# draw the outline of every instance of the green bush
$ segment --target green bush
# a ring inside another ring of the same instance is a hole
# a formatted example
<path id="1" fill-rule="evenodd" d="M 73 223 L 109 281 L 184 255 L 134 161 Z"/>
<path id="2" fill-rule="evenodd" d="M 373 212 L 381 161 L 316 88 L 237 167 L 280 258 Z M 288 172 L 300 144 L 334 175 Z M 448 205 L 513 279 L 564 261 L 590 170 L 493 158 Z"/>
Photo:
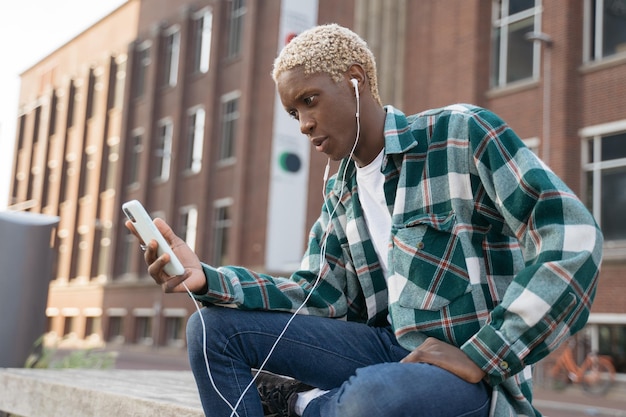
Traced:
<path id="1" fill-rule="evenodd" d="M 58 355 L 58 348 L 54 347 L 48 347 L 44 345 L 44 336 L 41 336 L 34 344 L 33 351 L 26 360 L 25 367 L 27 368 L 46 369 L 44 368 L 53 369 L 78 368 L 87 369 L 109 369 L 113 368 L 115 364 L 116 356 L 114 352 L 98 352 L 93 349 L 86 349 L 74 350 L 67 354 L 62 355 Z"/>

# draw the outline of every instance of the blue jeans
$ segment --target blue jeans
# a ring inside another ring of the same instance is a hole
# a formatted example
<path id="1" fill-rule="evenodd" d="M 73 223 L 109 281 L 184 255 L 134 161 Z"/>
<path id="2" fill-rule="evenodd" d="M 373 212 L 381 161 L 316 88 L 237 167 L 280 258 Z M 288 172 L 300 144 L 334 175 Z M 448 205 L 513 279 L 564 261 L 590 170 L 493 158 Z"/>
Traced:
<path id="1" fill-rule="evenodd" d="M 390 328 L 372 327 L 362 324 L 311 316 L 297 315 L 269 358 L 264 370 L 291 377 L 330 392 L 312 401 L 307 407 L 303 417 L 381 417 L 394 416 L 461 417 L 488 416 L 491 390 L 484 383 L 470 384 L 440 368 L 426 364 L 403 364 L 397 363 L 410 352 L 400 346 Z M 213 381 L 223 397 L 234 407 L 252 378 L 251 368 L 259 368 L 292 314 L 277 312 L 246 311 L 214 306 L 201 309 L 207 331 L 206 352 Z M 188 350 L 191 367 L 195 377 L 205 415 L 218 417 L 231 416 L 231 409 L 215 390 L 208 375 L 203 350 L 203 331 L 199 313 L 191 315 L 187 327 Z M 261 417 L 264 413 L 254 384 L 245 394 L 236 411 L 240 417 Z"/>

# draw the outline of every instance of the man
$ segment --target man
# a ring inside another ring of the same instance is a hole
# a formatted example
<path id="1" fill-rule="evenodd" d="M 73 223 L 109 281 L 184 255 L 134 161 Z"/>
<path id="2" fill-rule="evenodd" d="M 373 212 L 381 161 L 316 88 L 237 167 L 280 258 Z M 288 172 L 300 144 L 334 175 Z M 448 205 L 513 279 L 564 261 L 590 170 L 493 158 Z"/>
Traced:
<path id="1" fill-rule="evenodd" d="M 260 390 L 268 410 L 283 415 L 338 417 L 361 416 L 483 416 L 540 415 L 532 406 L 531 367 L 584 325 L 594 298 L 603 238 L 590 213 L 568 188 L 519 139 L 501 119 L 488 110 L 468 105 L 455 105 L 410 116 L 379 102 L 374 58 L 364 41 L 352 32 L 337 25 L 323 25 L 300 34 L 278 54 L 272 74 L 285 110 L 299 122 L 301 131 L 320 152 L 341 163 L 337 174 L 328 181 L 322 213 L 311 231 L 301 269 L 288 278 L 274 277 L 238 267 L 213 267 L 202 263 L 162 220 L 155 221 L 186 268 L 183 276 L 169 277 L 162 270 L 169 256 L 156 257 L 156 242 L 149 242 L 145 257 L 150 275 L 168 292 L 185 291 L 183 282 L 206 307 L 190 318 L 187 332 L 190 359 L 206 415 L 262 416 L 263 411 L 257 390 L 250 389 L 254 367 L 299 380 L 269 390 L 262 384 Z"/>

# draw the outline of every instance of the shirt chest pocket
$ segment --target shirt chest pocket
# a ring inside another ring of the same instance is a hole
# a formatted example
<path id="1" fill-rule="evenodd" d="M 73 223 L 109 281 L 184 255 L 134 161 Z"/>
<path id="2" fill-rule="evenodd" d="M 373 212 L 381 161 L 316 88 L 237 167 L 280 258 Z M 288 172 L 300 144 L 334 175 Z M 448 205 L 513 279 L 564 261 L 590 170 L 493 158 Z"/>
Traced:
<path id="1" fill-rule="evenodd" d="M 402 307 L 432 311 L 439 310 L 461 296 L 471 291 L 471 286 L 461 243 L 454 227 L 456 222 L 454 212 L 450 212 L 442 215 L 422 215 L 411 219 L 403 225 L 393 227 L 393 245 L 390 258 L 392 269 L 389 285 L 392 294 L 396 294 L 397 300 L 389 300 L 393 302 L 397 301 Z"/>

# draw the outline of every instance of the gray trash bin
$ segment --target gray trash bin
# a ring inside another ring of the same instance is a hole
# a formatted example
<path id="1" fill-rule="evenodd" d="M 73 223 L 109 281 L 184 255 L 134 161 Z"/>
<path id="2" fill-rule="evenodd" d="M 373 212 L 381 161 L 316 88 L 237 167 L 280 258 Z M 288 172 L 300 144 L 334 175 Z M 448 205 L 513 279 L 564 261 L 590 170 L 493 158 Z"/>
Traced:
<path id="1" fill-rule="evenodd" d="M 31 352 L 35 341 L 46 331 L 46 311 L 49 284 L 53 276 L 53 267 L 56 254 L 52 246 L 59 219 L 58 217 L 32 213 L 7 211 L 0 213 L 0 367 L 23 367 L 28 356 Z"/>

